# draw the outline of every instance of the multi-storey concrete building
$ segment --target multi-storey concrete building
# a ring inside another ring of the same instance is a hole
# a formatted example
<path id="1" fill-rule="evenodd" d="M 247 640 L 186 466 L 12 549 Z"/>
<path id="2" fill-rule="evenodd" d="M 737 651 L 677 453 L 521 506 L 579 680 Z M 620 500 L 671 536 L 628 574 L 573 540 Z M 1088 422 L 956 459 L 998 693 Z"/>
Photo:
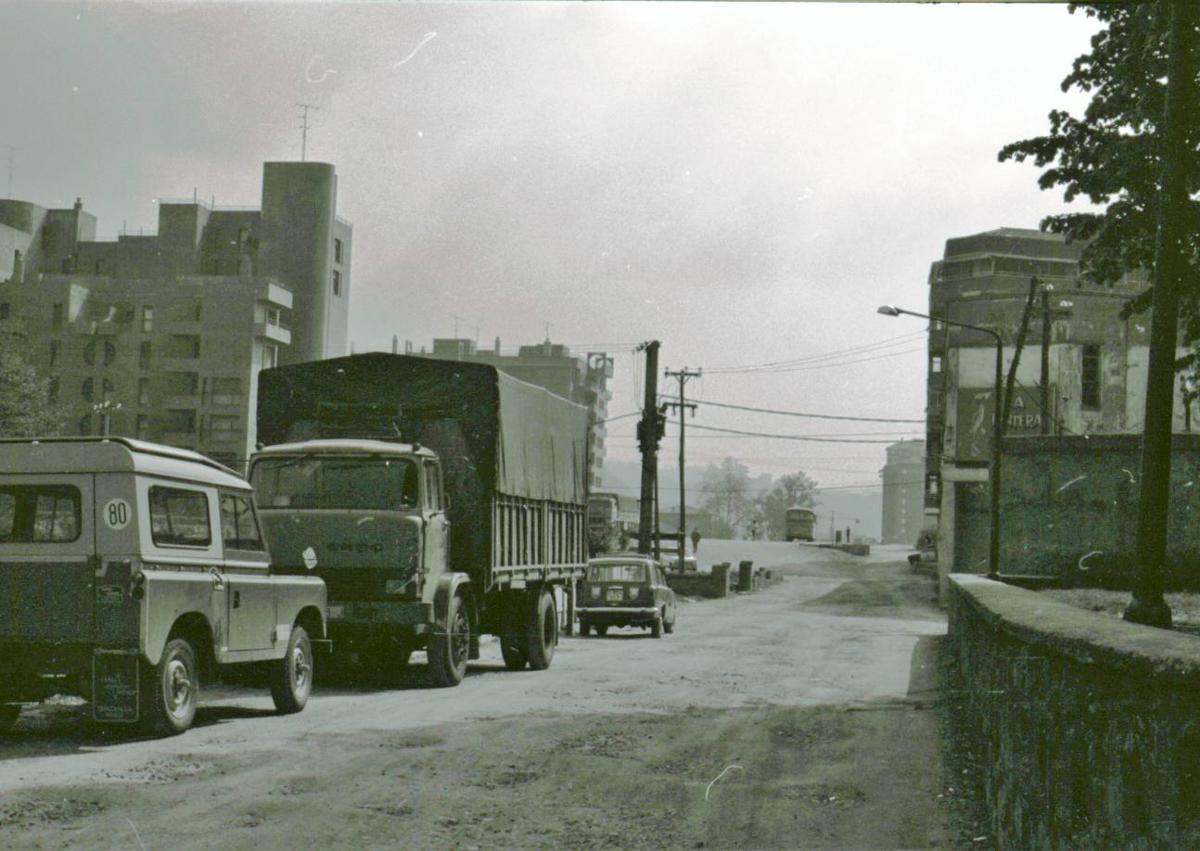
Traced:
<path id="1" fill-rule="evenodd" d="M 434 339 L 432 350 L 427 356 L 439 358 L 487 363 L 522 380 L 539 386 L 588 408 L 592 427 L 589 446 L 590 488 L 598 488 L 602 482 L 602 469 L 605 453 L 607 406 L 611 396 L 606 384 L 613 374 L 613 359 L 604 352 L 589 352 L 583 356 L 573 354 L 567 346 L 546 341 L 540 344 L 520 346 L 515 355 L 502 353 L 498 337 L 492 350 L 478 350 L 474 340 L 455 338 Z"/>
<path id="2" fill-rule="evenodd" d="M 879 471 L 882 482 L 882 506 L 881 539 L 883 543 L 902 543 L 914 546 L 923 528 L 924 518 L 923 484 L 924 480 L 924 443 L 919 440 L 904 440 L 888 446 L 886 450 L 886 465 Z"/>
<path id="3" fill-rule="evenodd" d="M 995 403 L 995 341 L 987 334 L 946 324 L 942 319 L 995 329 L 1003 340 L 1003 374 L 1007 378 L 1032 280 L 1036 276 L 1034 300 L 1018 367 L 1005 432 L 1009 436 L 1114 434 L 1141 432 L 1145 401 L 1150 314 L 1121 318 L 1121 307 L 1148 285 L 1143 275 L 1129 275 L 1112 287 L 1093 285 L 1079 274 L 1080 244 L 1069 244 L 1060 236 L 1027 229 L 1004 228 L 947 241 L 943 259 L 931 264 L 930 287 L 928 351 L 925 497 L 926 525 L 938 529 L 939 572 L 986 570 L 988 543 L 988 468 Z M 1180 393 L 1176 403 L 1176 430 L 1181 432 L 1192 419 Z M 1001 569 L 1021 573 L 1020 565 L 1001 565 Z"/>
<path id="4" fill-rule="evenodd" d="M 48 210 L 26 201 L 0 200 L 0 320 L 27 336 L 31 360 L 51 378 L 51 394 L 71 412 L 70 433 L 128 435 L 198 450 L 237 468 L 253 448 L 256 375 L 265 366 L 344 355 L 350 290 L 351 226 L 336 216 L 336 175 L 331 164 L 278 162 L 264 164 L 261 209 L 221 209 L 196 201 L 160 201 L 158 234 L 119 237 L 116 241 L 95 241 L 96 221 L 78 202 L 69 210 Z"/>

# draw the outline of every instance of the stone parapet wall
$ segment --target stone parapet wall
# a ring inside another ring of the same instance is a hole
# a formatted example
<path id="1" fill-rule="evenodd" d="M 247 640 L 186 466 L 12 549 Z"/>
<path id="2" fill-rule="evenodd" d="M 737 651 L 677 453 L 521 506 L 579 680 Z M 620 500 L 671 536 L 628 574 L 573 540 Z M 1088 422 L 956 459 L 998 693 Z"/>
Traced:
<path id="1" fill-rule="evenodd" d="M 992 820 L 988 847 L 1019 849 L 1132 848 L 1200 848 L 1200 637 L 1131 624 L 1058 602 L 1032 592 L 971 575 L 950 575 L 948 600 L 951 666 L 950 706 L 978 770 L 974 779 Z"/>

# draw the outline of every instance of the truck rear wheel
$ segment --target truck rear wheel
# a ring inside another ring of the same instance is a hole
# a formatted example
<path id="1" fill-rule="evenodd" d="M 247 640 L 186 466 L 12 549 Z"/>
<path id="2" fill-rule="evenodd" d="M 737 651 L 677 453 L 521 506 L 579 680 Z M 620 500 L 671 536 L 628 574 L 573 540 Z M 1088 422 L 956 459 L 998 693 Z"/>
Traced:
<path id="1" fill-rule="evenodd" d="M 532 670 L 545 670 L 550 666 L 556 648 L 558 635 L 557 613 L 553 597 L 548 590 L 542 589 L 536 596 L 532 606 L 528 626 L 527 639 L 529 663 Z"/>
<path id="2" fill-rule="evenodd" d="M 465 602 L 458 593 L 450 598 L 446 620 L 446 629 L 432 634 L 427 650 L 430 680 L 435 687 L 450 687 L 457 686 L 465 676 L 470 644 L 470 623 Z"/>
<path id="3" fill-rule="evenodd" d="M 311 692 L 313 677 L 313 654 L 310 640 L 305 629 L 296 625 L 292 630 L 285 656 L 271 665 L 269 677 L 270 691 L 276 708 L 280 713 L 289 714 L 301 711 L 304 707 Z"/>
<path id="4" fill-rule="evenodd" d="M 199 678 L 195 652 L 189 641 L 183 638 L 175 638 L 167 642 L 158 664 L 148 670 L 143 691 L 143 722 L 151 731 L 159 734 L 174 735 L 186 731 L 194 721 L 198 701 L 199 687 Z"/>

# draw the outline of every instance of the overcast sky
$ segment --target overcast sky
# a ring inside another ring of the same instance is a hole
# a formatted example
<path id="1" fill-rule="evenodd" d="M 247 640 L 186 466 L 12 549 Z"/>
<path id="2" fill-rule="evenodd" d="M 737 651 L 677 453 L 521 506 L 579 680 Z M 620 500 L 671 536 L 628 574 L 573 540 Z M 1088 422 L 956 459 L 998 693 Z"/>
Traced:
<path id="1" fill-rule="evenodd" d="M 612 416 L 640 406 L 633 343 L 662 340 L 661 366 L 710 371 L 687 388 L 701 400 L 812 413 L 904 419 L 924 417 L 924 359 L 920 320 L 878 317 L 881 302 L 926 310 L 928 269 L 948 238 L 1004 226 L 1030 226 L 1063 207 L 1059 194 L 1038 192 L 1033 167 L 996 161 L 1004 143 L 1046 131 L 1048 110 L 1080 103 L 1058 87 L 1096 26 L 1060 5 L 701 4 L 577 3 L 68 4 L 1 1 L 0 156 L 15 145 L 12 196 L 49 206 L 68 206 L 77 195 L 98 218 L 101 238 L 157 225 L 157 198 L 215 196 L 217 205 L 258 205 L 262 161 L 300 158 L 299 103 L 312 103 L 307 158 L 334 163 L 339 175 L 339 213 L 355 225 L 350 337 L 359 351 L 390 348 L 393 333 L 419 347 L 454 333 L 507 347 L 551 338 L 582 350 L 617 351 Z M 877 482 L 883 445 L 754 439 L 690 431 L 689 465 L 734 455 L 757 472 L 805 471 L 827 487 Z M 871 440 L 923 436 L 921 425 L 840 422 L 755 414 L 701 406 L 694 424 L 793 435 L 838 435 Z M 812 358 L 857 349 L 789 372 L 718 373 L 717 368 Z M 634 458 L 634 417 L 610 424 L 610 455 Z M 674 425 L 663 452 L 676 453 Z"/>

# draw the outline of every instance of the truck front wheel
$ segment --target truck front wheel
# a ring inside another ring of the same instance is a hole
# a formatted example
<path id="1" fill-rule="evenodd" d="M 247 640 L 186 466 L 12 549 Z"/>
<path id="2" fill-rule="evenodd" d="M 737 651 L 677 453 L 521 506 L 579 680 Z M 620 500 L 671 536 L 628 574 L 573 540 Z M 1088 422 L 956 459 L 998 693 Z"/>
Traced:
<path id="1" fill-rule="evenodd" d="M 433 685 L 437 687 L 456 687 L 465 677 L 470 644 L 470 625 L 466 603 L 459 594 L 455 594 L 449 601 L 445 630 L 432 634 L 427 650 L 430 676 Z"/>
<path id="2" fill-rule="evenodd" d="M 194 719 L 198 702 L 199 678 L 195 652 L 191 644 L 185 638 L 174 638 L 167 643 L 163 650 L 159 663 L 148 671 L 143 694 L 145 700 L 143 722 L 155 733 L 172 735 L 184 732 L 190 727 Z"/>
<path id="3" fill-rule="evenodd" d="M 542 589 L 537 595 L 531 610 L 527 636 L 529 663 L 531 670 L 545 670 L 550 666 L 556 647 L 558 634 L 557 613 L 553 597 L 547 589 Z"/>
<path id="4" fill-rule="evenodd" d="M 310 641 L 305 628 L 296 625 L 292 630 L 285 656 L 271 665 L 269 679 L 270 690 L 276 709 L 283 714 L 297 713 L 303 709 L 311 692 L 313 677 L 313 655 Z"/>

